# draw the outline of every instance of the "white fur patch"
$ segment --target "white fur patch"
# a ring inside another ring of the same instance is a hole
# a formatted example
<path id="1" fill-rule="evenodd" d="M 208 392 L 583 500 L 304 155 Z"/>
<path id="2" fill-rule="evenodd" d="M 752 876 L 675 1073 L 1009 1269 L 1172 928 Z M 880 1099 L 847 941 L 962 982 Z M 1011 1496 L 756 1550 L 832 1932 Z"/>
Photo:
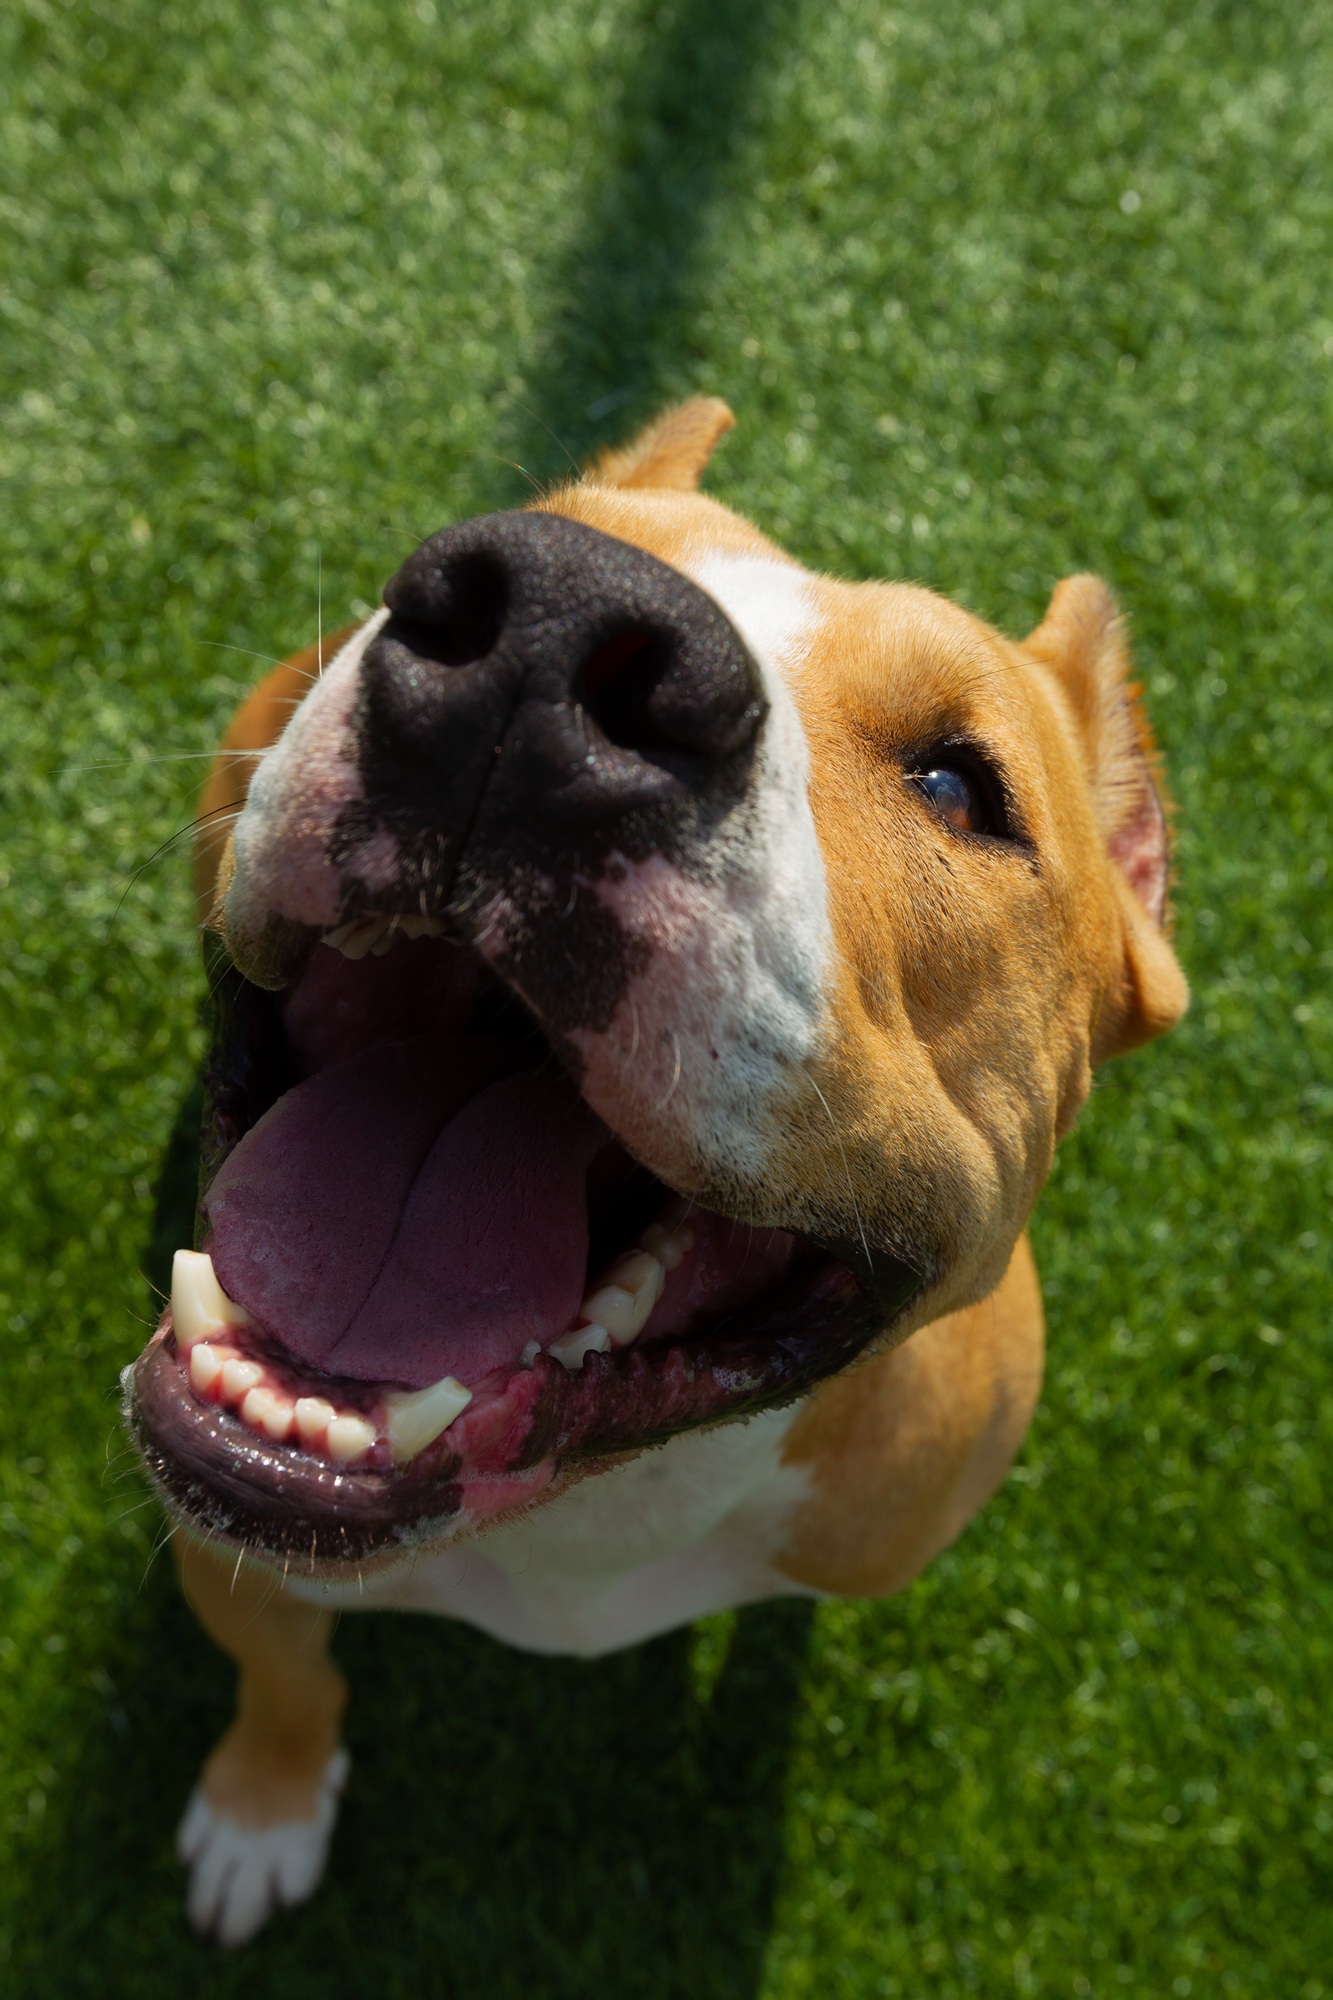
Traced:
<path id="1" fill-rule="evenodd" d="M 192 1925 L 202 1935 L 211 1936 L 224 1946 L 238 1946 L 254 1936 L 278 1907 L 294 1905 L 308 1898 L 323 1876 L 339 1798 L 350 1765 L 346 1751 L 338 1749 L 324 1768 L 314 1818 L 250 1828 L 215 1810 L 200 1788 L 193 1793 L 177 1834 L 177 1853 L 190 1869 L 187 1909 Z"/>
<path id="2" fill-rule="evenodd" d="M 228 928 L 238 937 L 260 935 L 271 914 L 324 929 L 339 922 L 339 872 L 328 860 L 328 847 L 344 806 L 363 796 L 352 725 L 364 649 L 389 615 L 381 610 L 347 642 L 296 709 L 277 743 L 260 762 L 234 833 L 236 871 L 226 898 Z M 389 858 L 378 850 L 373 860 L 381 878 Z"/>
<path id="3" fill-rule="evenodd" d="M 795 566 L 758 558 L 712 557 L 693 565 L 693 575 L 733 622 L 760 667 L 769 707 L 756 761 L 752 791 L 734 829 L 723 829 L 698 881 L 656 856 L 595 887 L 625 932 L 649 945 L 652 957 L 629 989 L 608 1032 L 573 1035 L 586 1066 L 580 1084 L 587 1098 L 639 1156 L 669 1181 L 685 1185 L 701 1167 L 712 1181 L 752 1182 L 761 1171 L 789 1083 L 817 1050 L 832 943 L 824 865 L 808 795 L 808 748 L 790 687 L 818 621 L 805 574 Z"/>
<path id="4" fill-rule="evenodd" d="M 797 1411 L 791 1408 L 679 1435 L 664 1446 L 586 1480 L 524 1518 L 490 1531 L 466 1546 L 417 1555 L 402 1567 L 355 1584 L 326 1586 L 292 1577 L 282 1587 L 293 1596 L 349 1610 L 410 1609 L 456 1617 L 524 1650 L 594 1657 L 638 1642 L 715 1611 L 784 1594 L 804 1594 L 774 1567 L 792 1510 L 807 1493 L 807 1471 L 781 1463 L 782 1445 Z"/>
<path id="5" fill-rule="evenodd" d="M 810 600 L 807 575 L 798 565 L 763 557 L 714 554 L 685 565 L 686 574 L 720 606 L 762 667 L 771 699 L 773 683 L 798 668 L 817 617 Z"/>

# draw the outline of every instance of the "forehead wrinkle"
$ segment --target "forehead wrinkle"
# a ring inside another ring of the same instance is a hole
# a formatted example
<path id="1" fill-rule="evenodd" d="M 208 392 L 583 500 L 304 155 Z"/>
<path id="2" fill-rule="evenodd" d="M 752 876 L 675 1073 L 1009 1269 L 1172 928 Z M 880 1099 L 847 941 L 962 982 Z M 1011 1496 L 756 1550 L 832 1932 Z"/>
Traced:
<path id="1" fill-rule="evenodd" d="M 810 680 L 872 738 L 911 738 L 924 732 L 975 726 L 980 734 L 1013 738 L 1020 730 L 1032 679 L 1027 663 L 986 625 L 914 586 L 825 584 L 818 596 L 826 618 L 813 651 Z M 808 718 L 818 728 L 816 714 Z"/>

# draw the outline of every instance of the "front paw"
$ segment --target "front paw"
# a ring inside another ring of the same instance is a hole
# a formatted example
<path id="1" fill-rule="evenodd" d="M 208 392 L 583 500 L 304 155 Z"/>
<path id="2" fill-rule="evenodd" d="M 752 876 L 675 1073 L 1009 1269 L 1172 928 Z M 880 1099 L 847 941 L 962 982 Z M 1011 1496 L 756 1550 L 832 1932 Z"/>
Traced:
<path id="1" fill-rule="evenodd" d="M 225 1946 L 238 1946 L 254 1936 L 278 1906 L 291 1906 L 307 1899 L 321 1879 L 349 1763 L 347 1752 L 339 1747 L 329 1759 L 322 1774 L 312 1816 L 261 1825 L 247 1825 L 213 1806 L 202 1787 L 194 1791 L 177 1834 L 177 1852 L 191 1870 L 186 1910 L 195 1929 Z"/>

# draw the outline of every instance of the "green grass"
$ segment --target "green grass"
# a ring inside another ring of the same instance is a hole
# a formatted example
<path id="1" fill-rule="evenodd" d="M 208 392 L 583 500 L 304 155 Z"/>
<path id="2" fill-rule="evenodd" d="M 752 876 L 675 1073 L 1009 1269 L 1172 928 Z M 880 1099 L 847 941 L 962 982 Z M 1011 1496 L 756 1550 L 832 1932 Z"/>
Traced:
<path id="1" fill-rule="evenodd" d="M 1332 13 L 1242 0 L 1000 0 L 985 13 L 962 0 L 297 0 L 267 8 L 208 0 L 16 0 L 0 19 L 0 629 L 4 655 L 0 1538 L 0 1991 L 13 1996 L 668 1996 L 1243 1995 L 1282 2000 L 1333 1994 L 1333 1619 L 1329 1199 L 1333 1057 L 1327 867 L 1333 775 Z M 229 1674 L 180 1606 L 116 1429 L 115 1374 L 136 1350 L 188 1173 L 170 1138 L 198 1059 L 200 989 L 181 848 L 142 865 L 189 817 L 198 764 L 256 663 L 305 641 L 366 604 L 415 539 L 450 518 L 514 502 L 564 461 L 694 388 L 727 395 L 740 415 L 712 485 L 815 565 L 922 578 L 1013 631 L 1030 626 L 1059 574 L 1094 566 L 1121 592 L 1180 805 L 1179 941 L 1197 1003 L 1178 1035 L 1108 1075 L 1060 1161 L 1035 1228 L 1052 1324 L 1049 1386 L 1018 1472 L 958 1548 L 897 1603 L 766 1608 L 592 1667 L 535 1661 L 424 1620 L 346 1621 L 355 1775 L 324 1892 L 250 1954 L 222 1960 L 187 1934 L 169 1838 L 185 1794 L 228 1709 Z"/>

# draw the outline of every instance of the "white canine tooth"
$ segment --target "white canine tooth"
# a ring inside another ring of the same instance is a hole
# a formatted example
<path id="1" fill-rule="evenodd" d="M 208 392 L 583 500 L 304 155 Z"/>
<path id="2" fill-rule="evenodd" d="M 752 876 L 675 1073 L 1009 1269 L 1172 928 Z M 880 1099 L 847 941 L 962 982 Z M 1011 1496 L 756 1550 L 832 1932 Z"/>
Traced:
<path id="1" fill-rule="evenodd" d="M 375 1432 L 372 1426 L 362 1418 L 349 1414 L 335 1417 L 328 1425 L 326 1444 L 329 1454 L 340 1463 L 346 1464 L 363 1454 L 375 1441 Z"/>
<path id="2" fill-rule="evenodd" d="M 189 1376 L 192 1389 L 199 1397 L 208 1397 L 221 1378 L 225 1357 L 207 1342 L 199 1341 L 191 1347 L 189 1357 Z"/>
<path id="3" fill-rule="evenodd" d="M 386 1399 L 387 1416 L 385 1430 L 396 1463 L 403 1464 L 414 1458 L 445 1431 L 472 1400 L 472 1391 L 449 1375 L 420 1391 L 391 1393 Z"/>
<path id="4" fill-rule="evenodd" d="M 270 1388 L 261 1385 L 250 1390 L 244 1399 L 240 1409 L 241 1420 L 254 1430 L 262 1430 L 275 1441 L 285 1440 L 293 1428 L 293 1406 Z"/>
<path id="5" fill-rule="evenodd" d="M 580 1309 L 583 1317 L 606 1327 L 612 1339 L 619 1345 L 629 1344 L 641 1332 L 661 1294 L 665 1280 L 665 1272 L 659 1259 L 648 1250 L 639 1250 L 618 1261 L 604 1276 L 602 1284 L 585 1298 Z"/>
<path id="6" fill-rule="evenodd" d="M 592 1324 L 569 1330 L 550 1343 L 547 1352 L 571 1372 L 578 1372 L 582 1368 L 584 1356 L 589 1352 L 606 1353 L 611 1343 L 609 1330 L 603 1324 Z"/>
<path id="7" fill-rule="evenodd" d="M 262 1380 L 264 1370 L 260 1364 L 234 1356 L 224 1362 L 221 1372 L 221 1381 L 224 1395 L 229 1401 L 238 1402 Z"/>
<path id="8" fill-rule="evenodd" d="M 296 1400 L 294 1407 L 294 1416 L 296 1427 L 302 1439 L 308 1443 L 322 1437 L 337 1415 L 336 1407 L 324 1397 L 301 1397 Z"/>
<path id="9" fill-rule="evenodd" d="M 226 1296 L 216 1276 L 210 1254 L 181 1249 L 174 1252 L 171 1299 L 173 1327 L 179 1350 L 187 1351 L 196 1343 L 249 1323 L 245 1310 Z"/>
<path id="10" fill-rule="evenodd" d="M 694 1244 L 695 1238 L 693 1227 L 682 1222 L 669 1229 L 659 1223 L 654 1223 L 644 1230 L 639 1240 L 642 1247 L 656 1257 L 668 1273 L 677 1268 Z"/>
<path id="11" fill-rule="evenodd" d="M 542 1351 L 540 1343 L 535 1340 L 530 1340 L 523 1348 L 520 1353 L 519 1360 L 522 1367 L 530 1369 Z"/>

